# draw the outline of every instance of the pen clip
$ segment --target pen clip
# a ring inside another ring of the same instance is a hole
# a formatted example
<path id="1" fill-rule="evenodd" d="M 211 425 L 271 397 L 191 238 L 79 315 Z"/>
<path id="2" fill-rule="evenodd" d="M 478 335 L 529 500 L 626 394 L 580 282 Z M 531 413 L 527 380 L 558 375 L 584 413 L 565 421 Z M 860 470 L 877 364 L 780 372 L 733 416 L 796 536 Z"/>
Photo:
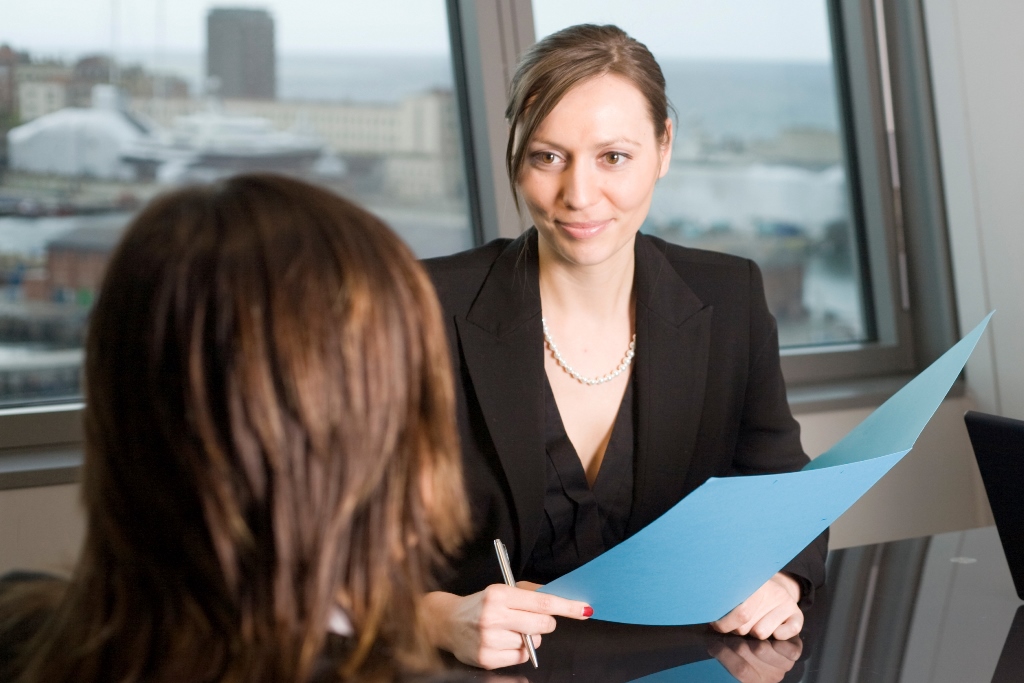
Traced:
<path id="1" fill-rule="evenodd" d="M 500 539 L 495 539 L 494 544 L 498 558 L 500 567 L 505 583 L 511 587 L 515 587 L 515 581 L 512 572 L 511 565 L 506 547 Z"/>

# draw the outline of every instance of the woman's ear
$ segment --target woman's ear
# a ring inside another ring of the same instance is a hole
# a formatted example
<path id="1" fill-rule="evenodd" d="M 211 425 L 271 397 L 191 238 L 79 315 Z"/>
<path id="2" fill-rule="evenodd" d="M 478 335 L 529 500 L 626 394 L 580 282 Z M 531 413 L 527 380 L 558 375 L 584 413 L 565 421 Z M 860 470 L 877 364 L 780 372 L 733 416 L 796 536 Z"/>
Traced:
<path id="1" fill-rule="evenodd" d="M 665 125 L 665 131 L 659 146 L 659 150 L 661 155 L 661 163 L 658 178 L 664 177 L 669 168 L 671 159 L 674 133 L 673 124 L 671 118 L 666 118 Z"/>

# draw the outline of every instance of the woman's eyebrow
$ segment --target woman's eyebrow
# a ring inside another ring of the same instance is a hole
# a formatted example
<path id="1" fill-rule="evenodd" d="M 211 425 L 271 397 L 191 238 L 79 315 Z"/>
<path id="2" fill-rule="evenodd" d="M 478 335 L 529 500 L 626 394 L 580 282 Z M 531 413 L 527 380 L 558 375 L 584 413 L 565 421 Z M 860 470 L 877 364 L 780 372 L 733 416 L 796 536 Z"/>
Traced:
<path id="1" fill-rule="evenodd" d="M 552 147 L 556 148 L 560 150 L 564 149 L 563 145 L 544 139 L 534 138 L 530 140 L 528 147 Z"/>
<path id="2" fill-rule="evenodd" d="M 641 143 L 629 138 L 620 137 L 617 138 L 597 143 L 594 147 L 607 147 L 621 145 L 625 144 L 629 146 L 638 147 L 642 146 Z"/>
<path id="3" fill-rule="evenodd" d="M 597 142 L 591 147 L 598 148 L 610 147 L 620 145 L 625 145 L 635 147 L 640 147 L 643 143 L 625 137 L 611 139 Z M 552 147 L 561 150 L 567 149 L 563 145 L 549 140 L 535 138 L 529 143 L 529 147 Z"/>

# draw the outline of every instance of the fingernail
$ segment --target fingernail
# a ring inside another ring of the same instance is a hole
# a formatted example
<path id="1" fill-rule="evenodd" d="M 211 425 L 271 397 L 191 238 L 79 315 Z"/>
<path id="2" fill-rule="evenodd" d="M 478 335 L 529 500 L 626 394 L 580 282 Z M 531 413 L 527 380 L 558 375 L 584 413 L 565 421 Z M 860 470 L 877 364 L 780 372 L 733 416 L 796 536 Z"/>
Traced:
<path id="1" fill-rule="evenodd" d="M 582 613 L 583 617 L 591 617 L 594 613 L 594 612 L 593 608 L 589 606 L 585 606 L 582 610 Z"/>

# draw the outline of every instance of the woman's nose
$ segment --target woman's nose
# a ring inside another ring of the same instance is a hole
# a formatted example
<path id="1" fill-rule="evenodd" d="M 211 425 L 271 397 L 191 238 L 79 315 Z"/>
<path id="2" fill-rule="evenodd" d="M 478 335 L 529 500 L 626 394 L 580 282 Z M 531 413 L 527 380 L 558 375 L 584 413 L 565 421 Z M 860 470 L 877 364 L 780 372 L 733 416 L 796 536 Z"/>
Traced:
<path id="1" fill-rule="evenodd" d="M 563 176 L 562 200 L 566 207 L 575 210 L 583 209 L 595 203 L 599 191 L 594 171 L 586 164 L 575 162 L 566 169 Z"/>

